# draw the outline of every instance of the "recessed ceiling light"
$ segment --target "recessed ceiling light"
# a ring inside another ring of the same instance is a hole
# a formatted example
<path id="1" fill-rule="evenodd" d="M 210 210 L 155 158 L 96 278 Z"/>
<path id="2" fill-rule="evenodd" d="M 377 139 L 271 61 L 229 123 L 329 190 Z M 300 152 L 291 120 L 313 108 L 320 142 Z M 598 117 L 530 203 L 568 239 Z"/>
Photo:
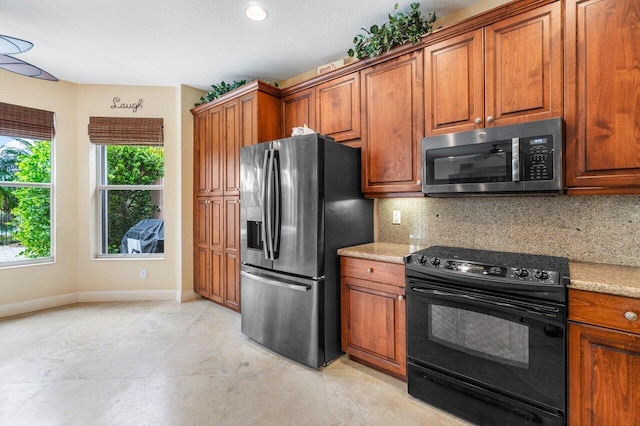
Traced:
<path id="1" fill-rule="evenodd" d="M 245 9 L 245 15 L 250 19 L 256 21 L 262 21 L 266 19 L 268 15 L 266 11 L 263 7 L 256 3 L 252 3 L 250 6 Z"/>

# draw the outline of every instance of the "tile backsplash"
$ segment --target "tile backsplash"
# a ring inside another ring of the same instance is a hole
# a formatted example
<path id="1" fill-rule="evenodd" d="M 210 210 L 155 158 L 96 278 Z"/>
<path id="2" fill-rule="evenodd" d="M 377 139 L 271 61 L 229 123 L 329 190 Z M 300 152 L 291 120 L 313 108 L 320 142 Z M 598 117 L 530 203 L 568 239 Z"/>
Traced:
<path id="1" fill-rule="evenodd" d="M 552 197 L 475 197 L 453 198 L 391 198 L 378 200 L 377 242 L 409 243 L 410 234 L 424 246 L 439 245 L 563 256 L 575 261 L 606 263 L 640 267 L 640 196 L 562 196 Z M 401 211 L 401 224 L 392 224 L 392 210 Z"/>

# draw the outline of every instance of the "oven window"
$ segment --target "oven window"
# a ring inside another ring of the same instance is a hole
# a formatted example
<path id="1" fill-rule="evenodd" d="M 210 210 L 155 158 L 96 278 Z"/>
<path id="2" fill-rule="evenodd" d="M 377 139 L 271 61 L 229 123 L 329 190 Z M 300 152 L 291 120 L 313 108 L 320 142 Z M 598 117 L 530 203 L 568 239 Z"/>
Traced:
<path id="1" fill-rule="evenodd" d="M 525 325 L 493 316 L 462 309 L 445 306 L 429 304 L 429 339 L 438 343 L 465 353 L 505 364 L 528 369 L 529 363 L 529 328 Z"/>

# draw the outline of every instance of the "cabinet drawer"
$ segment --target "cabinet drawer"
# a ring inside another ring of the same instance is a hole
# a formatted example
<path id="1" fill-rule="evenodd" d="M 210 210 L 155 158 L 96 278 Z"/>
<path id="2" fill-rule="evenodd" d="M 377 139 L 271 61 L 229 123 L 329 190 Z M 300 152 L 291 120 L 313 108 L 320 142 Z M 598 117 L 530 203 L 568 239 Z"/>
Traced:
<path id="1" fill-rule="evenodd" d="M 569 289 L 569 319 L 575 321 L 607 327 L 636 333 L 640 333 L 640 299 L 611 295 L 601 293 Z M 637 316 L 637 320 L 632 320 L 633 316 Z"/>
<path id="2" fill-rule="evenodd" d="M 341 275 L 353 277 L 383 283 L 390 284 L 395 286 L 404 287 L 404 278 L 405 274 L 404 265 L 347 257 L 341 257 Z"/>

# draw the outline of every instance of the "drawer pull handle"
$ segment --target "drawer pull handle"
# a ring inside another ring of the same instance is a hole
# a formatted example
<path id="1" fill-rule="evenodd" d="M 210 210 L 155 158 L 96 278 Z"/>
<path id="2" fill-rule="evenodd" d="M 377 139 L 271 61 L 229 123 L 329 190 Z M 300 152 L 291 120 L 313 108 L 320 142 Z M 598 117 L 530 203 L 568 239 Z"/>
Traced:
<path id="1" fill-rule="evenodd" d="M 627 320 L 631 321 L 635 321 L 638 319 L 638 315 L 635 312 L 629 311 L 624 314 L 624 315 Z"/>
<path id="2" fill-rule="evenodd" d="M 373 269 L 369 267 L 370 268 L 367 268 L 366 272 L 368 273 L 372 273 L 373 271 Z"/>

